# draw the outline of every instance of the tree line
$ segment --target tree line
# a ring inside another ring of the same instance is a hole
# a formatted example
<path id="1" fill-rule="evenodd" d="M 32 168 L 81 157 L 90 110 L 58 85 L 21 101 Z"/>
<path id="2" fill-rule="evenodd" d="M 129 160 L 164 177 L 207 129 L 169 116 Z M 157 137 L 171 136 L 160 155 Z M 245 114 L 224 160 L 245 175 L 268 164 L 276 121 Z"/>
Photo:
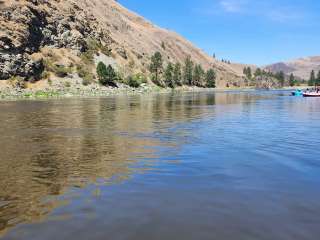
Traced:
<path id="1" fill-rule="evenodd" d="M 288 79 L 288 81 L 287 81 L 290 86 L 294 86 L 298 84 L 298 81 L 296 77 L 291 73 L 289 77 L 287 77 L 283 71 L 281 71 L 274 73 L 270 71 L 267 71 L 258 67 L 253 74 L 251 67 L 245 67 L 243 70 L 243 74 L 245 75 L 248 80 L 255 80 L 255 78 L 259 77 L 263 77 L 272 78 L 276 79 L 281 87 L 284 87 L 286 84 L 286 79 Z"/>
<path id="2" fill-rule="evenodd" d="M 182 64 L 178 62 L 174 63 L 169 62 L 165 66 L 162 56 L 160 52 L 156 52 L 151 58 L 149 66 L 150 77 L 153 82 L 157 85 L 163 87 L 175 88 L 177 86 L 181 86 L 185 85 L 202 87 L 215 88 L 216 86 L 216 74 L 213 68 L 206 71 L 203 68 L 200 64 L 195 64 L 189 55 Z M 107 66 L 103 63 L 99 62 L 96 69 L 100 84 L 105 85 L 115 85 L 115 83 L 118 79 L 118 75 L 114 69 L 111 65 Z M 126 83 L 133 87 L 139 87 L 141 82 L 147 82 L 141 74 L 140 75 L 128 76 Z"/>
<path id="3" fill-rule="evenodd" d="M 316 75 L 314 70 L 312 70 L 310 74 L 310 77 L 308 83 L 309 86 L 320 86 L 320 69 L 318 72 L 316 77 Z"/>
<path id="4" fill-rule="evenodd" d="M 215 81 L 216 79 L 216 73 L 212 68 L 207 71 L 206 72 L 200 64 L 195 64 L 189 55 L 182 64 L 178 62 L 174 64 L 169 62 L 164 68 L 164 63 L 160 52 L 156 52 L 151 58 L 151 62 L 149 68 L 151 75 L 151 80 L 158 86 L 174 88 L 174 87 L 179 86 L 186 85 L 190 86 L 207 87 L 214 88 L 216 85 Z"/>

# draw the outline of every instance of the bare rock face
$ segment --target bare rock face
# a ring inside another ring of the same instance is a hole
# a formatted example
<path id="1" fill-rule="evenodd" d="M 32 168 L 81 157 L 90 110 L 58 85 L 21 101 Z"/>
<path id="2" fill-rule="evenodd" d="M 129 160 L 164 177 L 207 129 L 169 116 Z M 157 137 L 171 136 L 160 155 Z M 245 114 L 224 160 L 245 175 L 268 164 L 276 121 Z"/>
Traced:
<path id="1" fill-rule="evenodd" d="M 74 55 L 78 55 L 88 49 L 88 39 L 93 39 L 101 46 L 106 46 L 112 50 L 112 56 L 120 67 L 127 68 L 134 63 L 135 68 L 144 72 L 148 71 L 148 66 L 151 56 L 157 51 L 161 52 L 166 62 L 183 62 L 187 56 L 191 57 L 195 63 L 200 64 L 206 69 L 212 67 L 217 71 L 218 85 L 224 86 L 226 82 L 242 81 L 242 70 L 231 64 L 226 64 L 212 58 L 183 38 L 175 33 L 158 27 L 129 11 L 113 0 L 7 0 L 0 2 L 0 79 L 7 79 L 13 76 L 19 76 L 29 79 L 38 79 L 43 69 L 43 59 L 33 60 L 32 55 L 39 52 L 45 47 L 55 49 L 67 49 L 72 50 Z"/>
<path id="2" fill-rule="evenodd" d="M 19 54 L 0 54 L 0 79 L 8 79 L 13 76 L 18 76 L 32 80 L 37 80 L 39 79 L 44 68 L 42 60 L 39 60 L 35 61 L 28 58 L 27 55 Z"/>
<path id="3" fill-rule="evenodd" d="M 39 51 L 41 47 L 48 46 L 55 48 L 65 48 L 72 49 L 79 52 L 85 51 L 86 47 L 86 39 L 91 35 L 95 38 L 102 38 L 104 32 L 98 32 L 92 28 L 95 25 L 90 25 L 86 18 L 80 11 L 79 15 L 74 9 L 77 9 L 76 5 L 68 12 L 61 11 L 53 4 L 61 1 L 34 1 L 8 1 L 5 6 L 0 12 L 0 21 L 2 25 L 0 37 L 0 79 L 7 79 L 13 76 L 19 76 L 32 79 L 38 78 L 43 70 L 43 65 L 42 60 L 35 61 L 31 59 L 31 55 Z"/>

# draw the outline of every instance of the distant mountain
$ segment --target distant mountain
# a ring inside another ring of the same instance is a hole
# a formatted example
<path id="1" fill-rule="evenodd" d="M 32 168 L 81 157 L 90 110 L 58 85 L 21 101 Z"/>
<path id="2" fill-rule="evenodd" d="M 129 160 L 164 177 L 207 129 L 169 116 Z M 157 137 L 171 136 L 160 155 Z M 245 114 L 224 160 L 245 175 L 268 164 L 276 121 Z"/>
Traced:
<path id="1" fill-rule="evenodd" d="M 307 80 L 310 76 L 310 72 L 313 70 L 317 71 L 316 72 L 320 70 L 320 56 L 313 56 L 311 57 L 300 58 L 286 62 L 281 62 L 269 65 L 264 68 L 272 72 L 277 72 L 282 71 L 286 74 L 288 75 L 292 73 L 296 76 Z"/>

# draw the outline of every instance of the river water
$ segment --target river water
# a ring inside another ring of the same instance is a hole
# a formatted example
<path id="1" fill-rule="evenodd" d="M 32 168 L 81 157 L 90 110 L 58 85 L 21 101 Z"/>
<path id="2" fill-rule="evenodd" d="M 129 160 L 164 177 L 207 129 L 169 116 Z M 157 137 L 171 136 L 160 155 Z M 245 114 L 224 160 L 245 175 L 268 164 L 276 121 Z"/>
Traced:
<path id="1" fill-rule="evenodd" d="M 291 98 L 287 92 L 270 91 L 266 92 L 228 92 L 169 94 L 122 97 L 25 101 L 0 101 L 0 239 L 47 240 L 65 239 L 90 240 L 110 239 L 115 240 L 172 240 L 248 240 L 252 239 L 271 240 L 319 240 L 320 231 L 320 99 Z"/>

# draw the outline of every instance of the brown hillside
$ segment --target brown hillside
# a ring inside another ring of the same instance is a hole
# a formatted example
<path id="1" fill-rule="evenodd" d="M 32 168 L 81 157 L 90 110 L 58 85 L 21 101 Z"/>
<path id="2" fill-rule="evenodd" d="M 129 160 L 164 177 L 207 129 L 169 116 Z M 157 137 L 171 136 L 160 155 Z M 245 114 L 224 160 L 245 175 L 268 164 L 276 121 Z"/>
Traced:
<path id="1" fill-rule="evenodd" d="M 151 55 L 157 51 L 161 52 L 166 62 L 183 62 L 186 57 L 190 55 L 194 62 L 202 64 L 204 68 L 214 67 L 218 76 L 218 85 L 225 86 L 226 83 L 242 82 L 242 66 L 223 63 L 209 56 L 176 33 L 160 28 L 145 20 L 140 16 L 128 10 L 113 0 L 53 0 L 49 1 L 43 0 L 26 0 L 22 1 L 6 0 L 1 2 L 0 21 L 1 25 L 0 38 L 0 79 L 7 79 L 12 76 L 17 75 L 24 77 L 40 75 L 43 70 L 41 61 L 47 57 L 39 54 L 34 57 L 35 53 L 41 52 L 49 47 L 53 52 L 57 49 L 66 49 L 67 55 L 75 55 L 66 58 L 73 59 L 88 48 L 88 39 L 94 40 L 97 46 L 95 50 L 105 53 L 104 49 L 111 49 L 111 57 L 101 58 L 114 63 L 126 73 L 134 71 L 147 71 Z"/>
<path id="2" fill-rule="evenodd" d="M 311 71 L 313 70 L 317 72 L 318 71 L 320 70 L 320 56 L 315 56 L 311 57 L 307 57 L 289 61 L 287 62 L 282 62 L 270 65 L 265 68 L 273 72 L 282 71 L 289 75 L 289 74 L 293 73 L 294 75 L 303 79 L 309 79 Z"/>

